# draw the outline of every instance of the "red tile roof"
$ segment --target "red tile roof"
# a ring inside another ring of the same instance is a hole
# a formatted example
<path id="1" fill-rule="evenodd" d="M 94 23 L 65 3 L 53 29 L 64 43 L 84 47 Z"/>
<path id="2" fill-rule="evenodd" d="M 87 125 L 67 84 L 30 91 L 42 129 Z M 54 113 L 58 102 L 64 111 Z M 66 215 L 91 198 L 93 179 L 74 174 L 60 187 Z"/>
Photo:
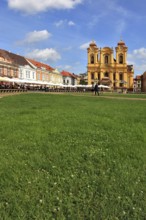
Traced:
<path id="1" fill-rule="evenodd" d="M 5 50 L 0 49 L 0 55 L 7 58 L 7 59 L 12 60 L 10 61 L 14 64 L 23 66 L 27 65 L 31 66 L 30 65 L 26 59 L 25 58 L 25 57 L 15 54 Z"/>
<path id="2" fill-rule="evenodd" d="M 62 73 L 61 71 L 62 76 L 66 77 L 69 76 L 67 77 L 77 78 L 75 75 L 69 72 L 63 70 Z"/>
<path id="3" fill-rule="evenodd" d="M 141 79 L 141 75 L 137 75 L 136 78 L 137 79 Z"/>
<path id="4" fill-rule="evenodd" d="M 27 58 L 28 61 L 38 68 L 44 68 L 49 71 L 51 71 L 55 69 L 46 64 L 36 61 L 32 59 Z"/>

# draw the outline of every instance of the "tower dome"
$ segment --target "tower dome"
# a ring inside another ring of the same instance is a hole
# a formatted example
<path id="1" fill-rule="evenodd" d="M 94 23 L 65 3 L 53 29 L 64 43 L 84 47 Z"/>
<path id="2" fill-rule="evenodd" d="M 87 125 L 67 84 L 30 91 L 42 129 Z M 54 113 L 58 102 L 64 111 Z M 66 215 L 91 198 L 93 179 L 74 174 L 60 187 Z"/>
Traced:
<path id="1" fill-rule="evenodd" d="M 94 40 L 92 40 L 92 43 L 91 41 L 90 46 L 96 46 L 96 44 Z"/>
<path id="2" fill-rule="evenodd" d="M 118 43 L 118 46 L 122 46 L 120 45 L 125 46 L 126 46 L 124 41 L 122 40 L 121 39 Z"/>

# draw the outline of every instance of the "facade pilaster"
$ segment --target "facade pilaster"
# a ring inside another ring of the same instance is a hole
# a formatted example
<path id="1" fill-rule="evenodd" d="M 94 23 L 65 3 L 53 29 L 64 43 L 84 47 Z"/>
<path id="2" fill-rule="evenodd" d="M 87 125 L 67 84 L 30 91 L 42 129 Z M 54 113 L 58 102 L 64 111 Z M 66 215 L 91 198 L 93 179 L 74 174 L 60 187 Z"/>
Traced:
<path id="1" fill-rule="evenodd" d="M 91 83 L 91 74 L 89 70 L 88 72 L 88 85 L 92 84 Z"/>
<path id="2" fill-rule="evenodd" d="M 112 87 L 113 85 L 113 72 L 110 72 L 110 79 L 112 83 Z"/>

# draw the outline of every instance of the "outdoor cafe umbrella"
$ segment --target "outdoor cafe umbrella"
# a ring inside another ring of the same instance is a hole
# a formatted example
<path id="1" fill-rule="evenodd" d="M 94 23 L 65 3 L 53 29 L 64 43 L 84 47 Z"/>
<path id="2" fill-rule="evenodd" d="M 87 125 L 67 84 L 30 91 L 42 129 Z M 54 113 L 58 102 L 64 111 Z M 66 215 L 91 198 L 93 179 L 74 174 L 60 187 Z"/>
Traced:
<path id="1" fill-rule="evenodd" d="M 10 82 L 11 81 L 10 78 L 6 77 L 0 77 L 0 81 L 6 82 Z"/>
<path id="2" fill-rule="evenodd" d="M 108 86 L 104 85 L 100 85 L 97 87 L 102 88 L 111 88 Z"/>

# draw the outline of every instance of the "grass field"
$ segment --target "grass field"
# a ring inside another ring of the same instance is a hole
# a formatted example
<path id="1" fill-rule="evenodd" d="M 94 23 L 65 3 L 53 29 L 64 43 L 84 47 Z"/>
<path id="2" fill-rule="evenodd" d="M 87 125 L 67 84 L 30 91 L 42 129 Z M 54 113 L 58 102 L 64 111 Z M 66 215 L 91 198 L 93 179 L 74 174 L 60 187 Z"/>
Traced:
<path id="1" fill-rule="evenodd" d="M 106 99 L 101 97 L 75 96 L 68 94 L 64 95 L 42 94 L 25 94 L 9 97 L 4 97 L 0 99 L 0 215 L 2 220 L 57 220 L 146 220 L 146 101 L 134 100 Z"/>

